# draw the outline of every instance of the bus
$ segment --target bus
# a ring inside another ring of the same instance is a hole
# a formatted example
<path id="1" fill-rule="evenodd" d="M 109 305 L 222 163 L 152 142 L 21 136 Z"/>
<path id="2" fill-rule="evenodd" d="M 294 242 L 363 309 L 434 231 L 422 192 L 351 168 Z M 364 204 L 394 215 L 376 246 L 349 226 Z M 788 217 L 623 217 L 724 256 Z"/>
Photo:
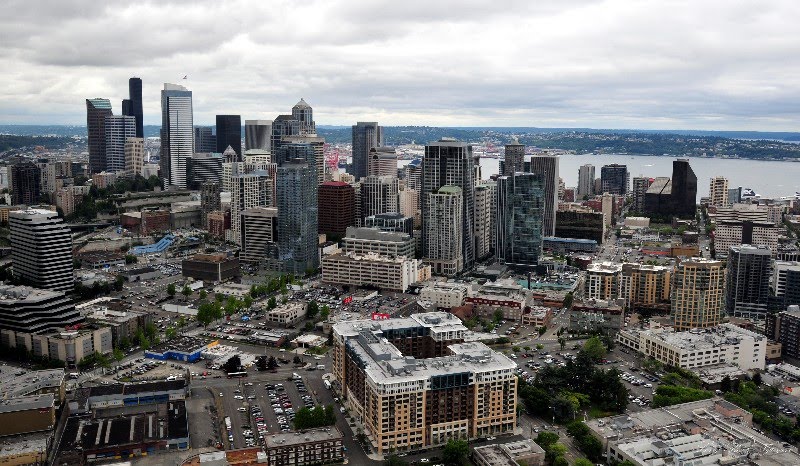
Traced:
<path id="1" fill-rule="evenodd" d="M 249 374 L 245 371 L 240 371 L 242 372 L 232 372 L 227 374 L 228 379 L 232 378 L 236 378 L 247 377 L 248 375 Z"/>

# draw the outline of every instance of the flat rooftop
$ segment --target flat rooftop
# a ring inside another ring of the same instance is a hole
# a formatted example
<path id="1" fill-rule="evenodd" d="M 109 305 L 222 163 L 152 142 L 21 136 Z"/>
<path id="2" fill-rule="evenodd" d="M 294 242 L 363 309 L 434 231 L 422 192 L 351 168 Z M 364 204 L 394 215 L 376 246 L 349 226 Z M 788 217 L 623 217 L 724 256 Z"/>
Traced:
<path id="1" fill-rule="evenodd" d="M 57 297 L 64 296 L 64 293 L 42 289 L 34 288 L 26 286 L 0 285 L 0 304 L 13 305 L 14 303 L 27 302 L 37 302 Z"/>
<path id="2" fill-rule="evenodd" d="M 201 350 L 207 346 L 208 344 L 198 338 L 187 336 L 182 336 L 156 346 L 147 351 L 151 353 L 164 353 L 170 351 L 189 353 Z"/>
<path id="3" fill-rule="evenodd" d="M 284 447 L 290 445 L 297 445 L 312 442 L 330 441 L 341 440 L 343 437 L 341 432 L 335 427 L 322 428 L 296 432 L 289 432 L 272 434 L 265 437 L 265 448 Z"/>
<path id="4" fill-rule="evenodd" d="M 723 324 L 715 327 L 699 330 L 694 330 L 679 332 L 674 332 L 670 327 L 653 330 L 644 330 L 639 334 L 648 335 L 663 342 L 668 345 L 684 349 L 712 349 L 725 345 L 738 344 L 741 340 L 751 339 L 757 341 L 767 340 L 765 336 L 757 334 L 751 331 L 729 324 Z"/>
<path id="5" fill-rule="evenodd" d="M 0 457 L 8 457 L 29 454 L 33 454 L 46 451 L 51 435 L 50 433 L 34 433 L 28 434 L 5 437 L 0 441 Z"/>
<path id="6" fill-rule="evenodd" d="M 55 407 L 55 399 L 53 394 L 40 394 L 42 395 L 19 396 L 18 397 L 0 400 L 0 414 L 22 411 L 27 411 L 37 409 L 46 409 Z"/>
<path id="7" fill-rule="evenodd" d="M 15 375 L 19 370 L 4 365 L 0 371 L 0 397 L 7 399 L 20 396 L 26 396 L 37 391 L 50 388 L 59 387 L 63 382 L 65 378 L 65 373 L 63 369 L 55 369 L 26 372 L 21 375 Z"/>

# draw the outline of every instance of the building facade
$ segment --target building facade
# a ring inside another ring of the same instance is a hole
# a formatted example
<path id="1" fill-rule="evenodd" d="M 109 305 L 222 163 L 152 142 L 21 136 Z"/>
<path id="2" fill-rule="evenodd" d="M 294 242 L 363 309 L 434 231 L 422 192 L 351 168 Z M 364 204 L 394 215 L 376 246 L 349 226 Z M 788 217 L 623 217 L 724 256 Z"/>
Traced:
<path id="1" fill-rule="evenodd" d="M 113 115 L 112 109 L 109 99 L 95 98 L 93 99 L 86 99 L 87 119 L 87 131 L 88 135 L 87 144 L 89 155 L 89 168 L 91 173 L 98 173 L 103 171 L 107 168 L 105 164 L 106 150 L 105 121 L 107 116 Z"/>
<path id="2" fill-rule="evenodd" d="M 504 176 L 513 176 L 515 173 L 524 171 L 525 146 L 517 142 L 505 145 L 505 153 L 503 163 L 503 168 L 500 173 Z"/>
<path id="3" fill-rule="evenodd" d="M 14 274 L 35 287 L 54 291 L 71 292 L 74 287 L 72 247 L 72 238 L 70 230 L 56 212 L 38 209 L 28 209 L 10 212 L 9 216 L 11 252 Z"/>
<path id="4" fill-rule="evenodd" d="M 105 156 L 105 171 L 123 174 L 126 170 L 125 145 L 129 138 L 135 138 L 136 130 L 136 119 L 132 116 L 123 116 L 107 115 L 104 126 L 105 147 L 106 151 Z"/>
<path id="5" fill-rule="evenodd" d="M 243 262 L 258 264 L 267 258 L 275 258 L 277 253 L 277 241 L 278 209 L 268 207 L 254 207 L 241 211 L 241 238 L 240 243 L 242 247 L 240 258 Z"/>
<path id="6" fill-rule="evenodd" d="M 370 150 L 384 145 L 383 131 L 377 122 L 357 122 L 357 124 L 352 126 L 352 145 L 353 175 L 357 181 L 364 177 L 368 176 L 369 158 Z"/>
<path id="7" fill-rule="evenodd" d="M 254 149 L 268 151 L 272 150 L 271 146 L 272 122 L 271 120 L 245 120 L 245 151 Z"/>
<path id="8" fill-rule="evenodd" d="M 242 146 L 242 127 L 240 115 L 216 115 L 216 148 L 215 152 L 222 153 L 230 146 L 236 153 L 236 160 L 228 160 L 231 161 L 241 161 L 243 155 Z"/>
<path id="9" fill-rule="evenodd" d="M 723 262 L 709 259 L 693 258 L 679 263 L 674 274 L 671 293 L 671 314 L 674 327 L 679 331 L 701 328 L 711 327 L 721 324 L 724 313 L 725 296 L 724 292 L 725 278 L 725 271 Z"/>
<path id="10" fill-rule="evenodd" d="M 559 165 L 560 157 L 556 155 L 536 155 L 531 158 L 530 172 L 541 177 L 542 186 L 544 197 L 541 205 L 542 217 L 542 234 L 545 236 L 555 236 L 555 213 L 558 207 L 559 195 L 558 196 L 559 184 Z"/>
<path id="11" fill-rule="evenodd" d="M 387 213 L 398 212 L 398 208 L 399 180 L 394 176 L 374 176 L 370 175 L 362 179 L 360 184 L 361 196 L 361 215 L 364 217 Z"/>
<path id="12" fill-rule="evenodd" d="M 432 273 L 450 276 L 460 272 L 464 269 L 463 234 L 463 192 L 459 186 L 444 186 L 435 193 L 427 193 L 425 215 L 423 219 L 423 257 L 432 267 Z"/>
<path id="13" fill-rule="evenodd" d="M 330 238 L 340 238 L 344 236 L 348 227 L 355 225 L 355 197 L 354 188 L 347 183 L 331 181 L 323 183 L 319 186 L 318 195 L 318 201 L 319 205 L 318 214 L 318 230 Z"/>
<path id="14" fill-rule="evenodd" d="M 547 198 L 546 183 L 542 175 L 531 173 L 517 173 L 512 176 L 500 177 L 497 181 L 496 249 L 495 254 L 499 261 L 517 267 L 531 267 L 537 265 L 541 256 L 543 231 L 548 231 L 544 224 L 549 206 Z M 546 164 L 552 164 L 549 159 Z"/>
<path id="15" fill-rule="evenodd" d="M 716 206 L 725 206 L 729 205 L 728 198 L 729 191 L 727 178 L 720 176 L 710 178 L 709 199 L 709 205 Z"/>
<path id="16" fill-rule="evenodd" d="M 727 262 L 726 281 L 726 313 L 731 316 L 763 321 L 768 310 L 770 274 L 771 270 L 771 252 L 767 247 L 761 246 L 740 245 L 732 247 L 729 251 Z"/>
<path id="17" fill-rule="evenodd" d="M 630 176 L 626 165 L 616 164 L 609 164 L 601 167 L 601 182 L 602 192 L 597 194 L 606 193 L 620 195 L 624 196 L 628 193 L 628 189 Z"/>
<path id="18" fill-rule="evenodd" d="M 577 192 L 577 198 L 580 199 L 592 197 L 594 195 L 595 169 L 594 165 L 586 164 L 579 168 Z"/>
<path id="19" fill-rule="evenodd" d="M 194 150 L 194 138 L 192 92 L 180 85 L 165 83 L 164 88 L 161 92 L 161 104 L 162 114 L 160 163 L 161 175 L 165 180 L 165 184 L 172 185 L 182 189 L 188 189 L 187 166 Z"/>
<path id="20" fill-rule="evenodd" d="M 319 259 L 317 251 L 318 239 L 317 215 L 318 211 L 318 198 L 316 172 L 305 160 L 296 159 L 287 162 L 278 168 L 277 186 L 278 198 L 278 237 L 279 259 L 285 271 L 291 272 L 297 275 L 303 275 L 309 270 L 316 270 L 319 265 Z"/>
<path id="21" fill-rule="evenodd" d="M 125 176 L 133 178 L 141 174 L 144 163 L 144 138 L 134 137 L 136 138 L 128 138 L 125 142 L 124 149 L 125 171 Z"/>
<path id="22" fill-rule="evenodd" d="M 420 260 L 405 256 L 395 256 L 381 255 L 374 253 L 359 254 L 351 252 L 347 252 L 325 256 L 322 260 L 322 281 L 326 283 L 359 287 L 369 286 L 388 291 L 405 292 L 412 285 L 428 277 L 430 273 Z"/>

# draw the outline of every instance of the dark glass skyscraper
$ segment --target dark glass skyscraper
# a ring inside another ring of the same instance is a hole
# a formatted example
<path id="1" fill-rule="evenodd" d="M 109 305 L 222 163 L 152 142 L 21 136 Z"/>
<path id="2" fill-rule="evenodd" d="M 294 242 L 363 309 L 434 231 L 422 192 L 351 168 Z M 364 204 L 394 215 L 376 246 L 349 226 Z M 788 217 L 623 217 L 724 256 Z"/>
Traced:
<path id="1" fill-rule="evenodd" d="M 245 150 L 257 149 L 258 150 L 271 150 L 272 120 L 245 120 Z"/>
<path id="2" fill-rule="evenodd" d="M 216 137 L 213 133 L 213 128 L 209 126 L 196 126 L 193 128 L 194 134 L 194 152 L 199 153 L 207 153 L 216 152 Z"/>
<path id="3" fill-rule="evenodd" d="M 728 253 L 726 280 L 726 311 L 728 315 L 755 320 L 764 320 L 768 309 L 771 262 L 771 252 L 769 248 L 762 246 L 741 245 L 731 247 Z"/>
<path id="4" fill-rule="evenodd" d="M 602 193 L 594 193 L 597 194 L 601 194 L 607 192 L 611 194 L 624 195 L 628 193 L 629 175 L 626 165 L 614 164 L 601 166 L 601 183 Z"/>
<path id="5" fill-rule="evenodd" d="M 680 216 L 689 216 L 694 218 L 696 212 L 697 190 L 697 178 L 686 158 L 673 161 L 672 184 L 672 194 L 673 214 Z"/>
<path id="6" fill-rule="evenodd" d="M 496 255 L 499 260 L 510 265 L 520 267 L 532 267 L 537 265 L 542 252 L 542 231 L 545 212 L 545 183 L 543 174 L 523 173 L 517 173 L 512 176 L 505 176 L 497 178 L 497 190 Z"/>
<path id="7" fill-rule="evenodd" d="M 284 271 L 300 275 L 311 269 L 316 269 L 319 265 L 317 248 L 318 242 L 318 197 L 316 171 L 304 158 L 285 161 L 279 168 L 277 173 L 278 239 L 279 260 Z"/>
<path id="8" fill-rule="evenodd" d="M 238 161 L 242 161 L 242 128 L 240 115 L 216 115 L 216 152 L 223 153 L 228 146 L 232 147 L 238 157 Z"/>
<path id="9" fill-rule="evenodd" d="M 357 181 L 368 175 L 369 155 L 371 149 L 383 146 L 384 139 L 382 129 L 377 122 L 360 122 L 352 126 L 352 174 Z"/>
<path id="10" fill-rule="evenodd" d="M 12 204 L 17 205 L 23 204 L 26 205 L 31 205 L 39 202 L 40 194 L 40 185 L 41 173 L 39 168 L 35 163 L 28 162 L 10 166 L 9 176 L 11 183 Z"/>
<path id="11" fill-rule="evenodd" d="M 109 99 L 95 98 L 93 99 L 86 99 L 87 117 L 88 150 L 89 154 L 89 165 L 91 173 L 98 173 L 106 169 L 105 158 L 106 154 L 105 137 L 105 117 L 113 114 L 111 105 Z"/>
<path id="12" fill-rule="evenodd" d="M 134 116 L 136 121 L 136 137 L 140 138 L 144 138 L 143 129 L 143 113 L 142 90 L 142 82 L 141 78 L 135 77 L 131 77 L 129 80 L 129 89 L 130 113 L 125 113 L 123 110 L 123 115 Z"/>

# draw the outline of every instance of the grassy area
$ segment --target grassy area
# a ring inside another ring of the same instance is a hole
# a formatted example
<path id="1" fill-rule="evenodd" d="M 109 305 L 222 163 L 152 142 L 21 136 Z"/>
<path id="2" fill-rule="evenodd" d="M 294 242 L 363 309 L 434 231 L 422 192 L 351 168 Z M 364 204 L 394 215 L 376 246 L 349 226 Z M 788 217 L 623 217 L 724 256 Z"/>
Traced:
<path id="1" fill-rule="evenodd" d="M 617 414 L 613 412 L 600 409 L 599 407 L 594 406 L 589 409 L 588 414 L 589 418 L 595 418 L 593 419 L 608 417 Z"/>
<path id="2" fill-rule="evenodd" d="M 306 349 L 305 354 L 314 355 L 323 355 L 329 351 L 330 347 L 326 345 L 322 345 L 324 346 L 314 347 Z"/>

